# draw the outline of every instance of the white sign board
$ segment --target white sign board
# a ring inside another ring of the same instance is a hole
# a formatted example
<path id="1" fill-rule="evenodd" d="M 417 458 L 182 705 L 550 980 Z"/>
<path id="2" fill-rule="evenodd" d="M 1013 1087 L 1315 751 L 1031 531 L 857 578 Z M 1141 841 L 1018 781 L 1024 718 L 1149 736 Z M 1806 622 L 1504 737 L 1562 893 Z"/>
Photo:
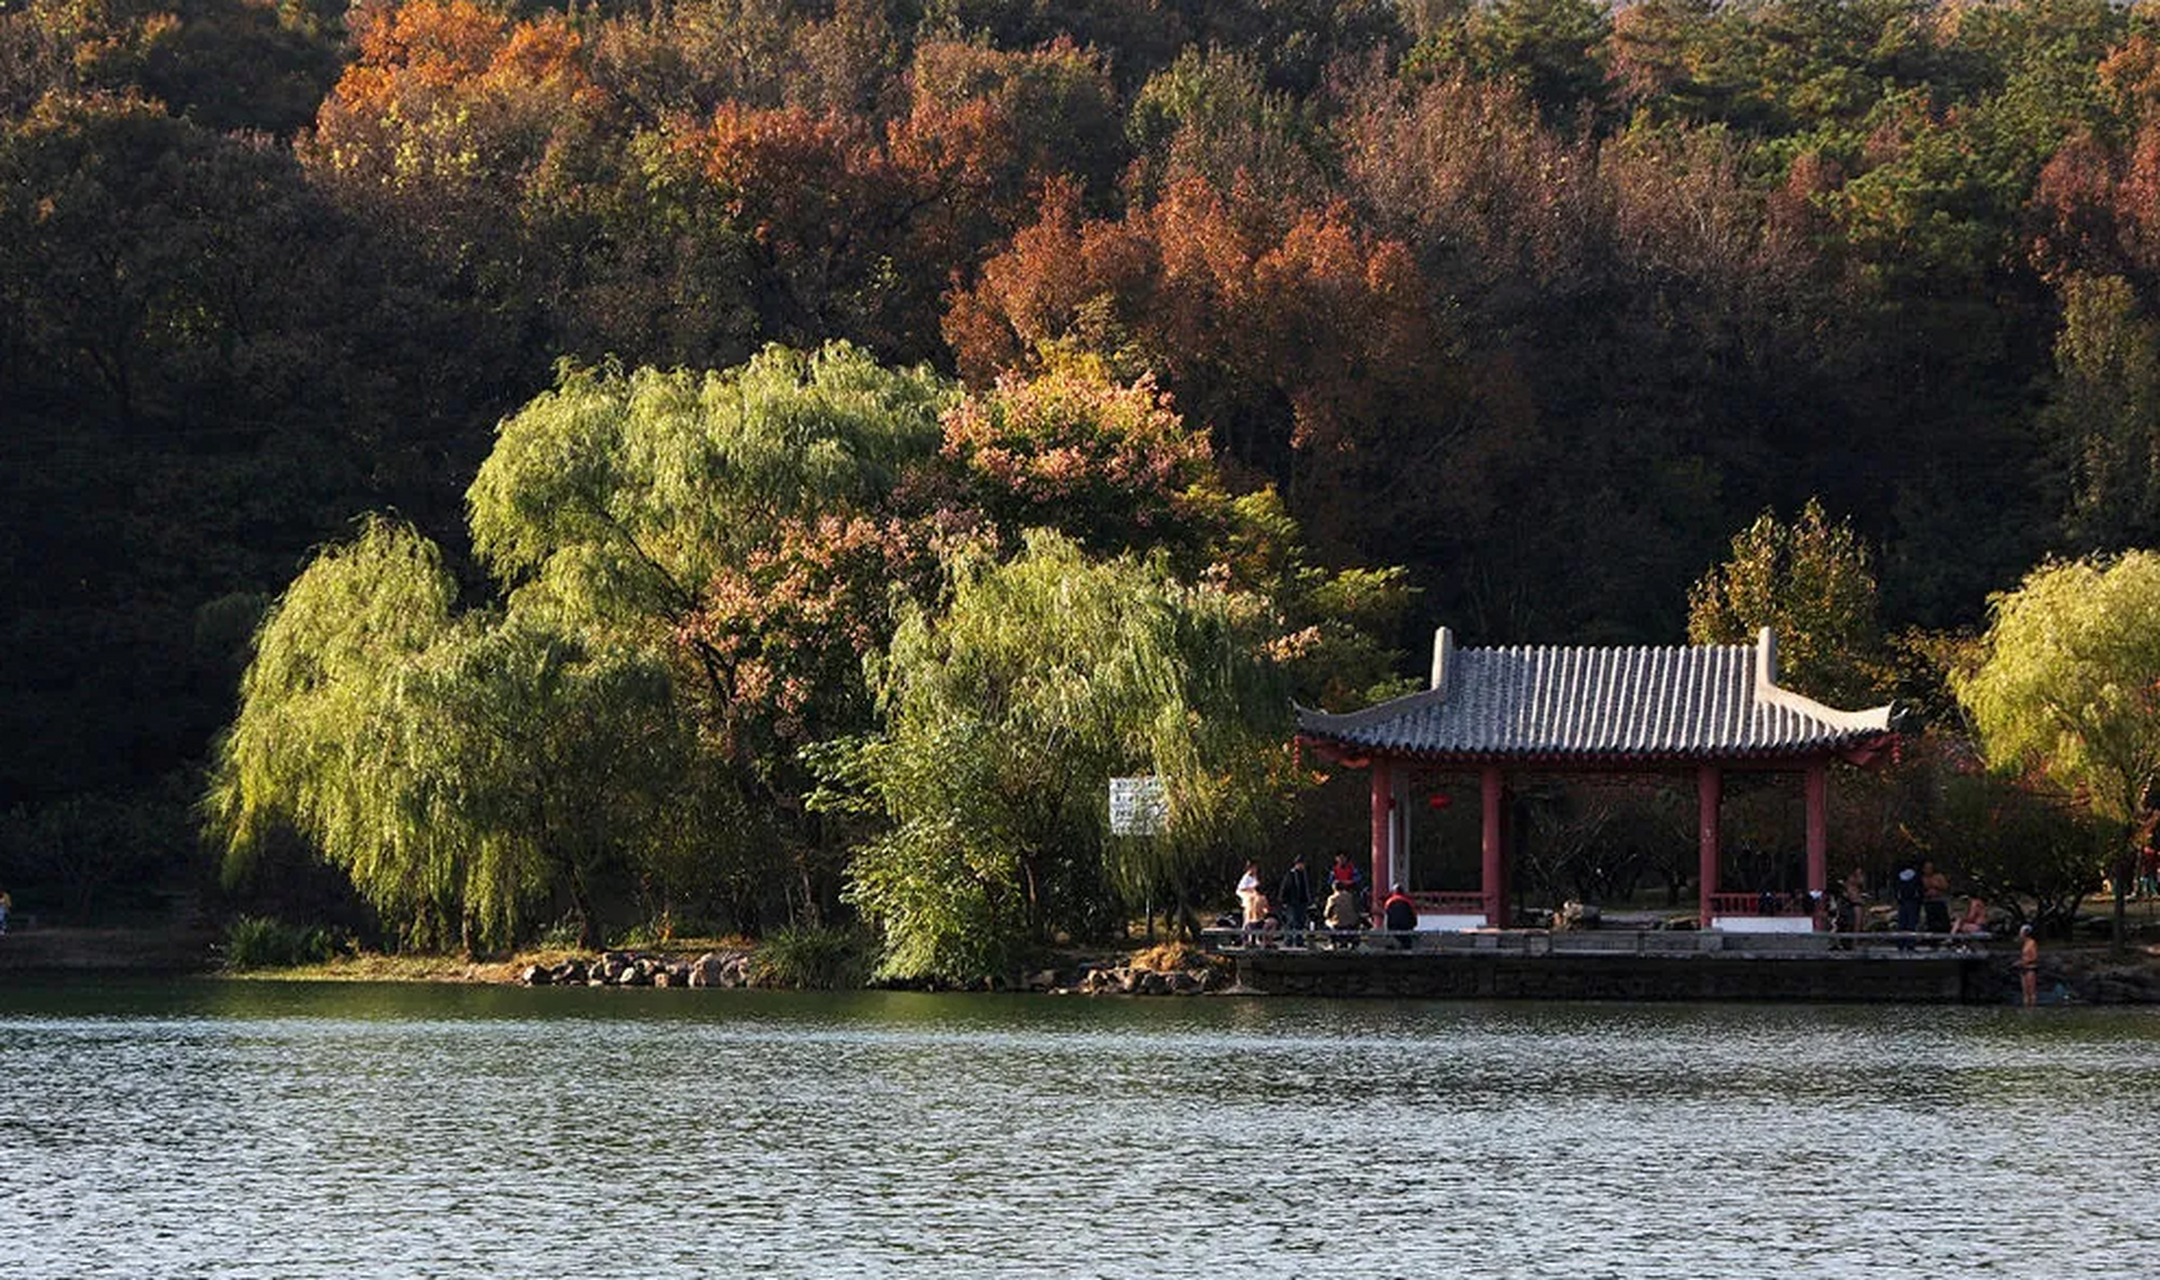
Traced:
<path id="1" fill-rule="evenodd" d="M 1130 776 L 1109 779 L 1109 808 L 1111 833 L 1118 835 L 1159 835 L 1165 825 L 1168 809 L 1166 792 L 1160 775 Z"/>

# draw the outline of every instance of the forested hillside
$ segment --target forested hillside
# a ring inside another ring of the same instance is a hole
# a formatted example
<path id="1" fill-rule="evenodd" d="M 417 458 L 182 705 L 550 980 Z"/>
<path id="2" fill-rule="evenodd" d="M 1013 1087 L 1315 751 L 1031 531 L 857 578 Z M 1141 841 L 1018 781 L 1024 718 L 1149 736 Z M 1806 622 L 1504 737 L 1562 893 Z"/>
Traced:
<path id="1" fill-rule="evenodd" d="M 1968 626 L 2036 560 L 2160 540 L 2160 9 L 2087 0 L 1645 0 L 1614 9 L 1588 0 L 1156 0 L 507 4 L 309 0 L 0 0 L 0 800 L 16 849 L 185 860 L 196 825 L 188 810 L 266 605 L 364 511 L 393 511 L 445 547 L 448 576 L 480 592 L 465 496 L 505 417 L 550 388 L 610 387 L 608 369 L 732 370 L 768 347 L 846 343 L 887 370 L 926 365 L 927 447 L 976 477 L 955 502 L 1017 546 L 1030 484 L 1006 464 L 1055 435 L 1060 377 L 1144 437 L 1145 386 L 1206 440 L 1219 502 L 1275 488 L 1299 566 L 1403 566 L 1417 592 L 1380 638 L 1412 649 L 1441 621 L 1473 643 L 1680 640 L 1691 586 L 1760 512 L 1796 513 L 1811 496 L 1872 548 L 1888 626 Z M 724 649 L 773 589 L 770 576 L 696 616 Z M 854 543 L 946 507 L 853 497 Z M 746 788 L 802 797 L 731 736 Z M 1089 504 L 1068 489 L 1057 526 L 1089 546 Z M 116 865 L 46 872 L 87 885 L 129 880 Z M 1097 550 L 1168 546 L 1161 530 Z"/>

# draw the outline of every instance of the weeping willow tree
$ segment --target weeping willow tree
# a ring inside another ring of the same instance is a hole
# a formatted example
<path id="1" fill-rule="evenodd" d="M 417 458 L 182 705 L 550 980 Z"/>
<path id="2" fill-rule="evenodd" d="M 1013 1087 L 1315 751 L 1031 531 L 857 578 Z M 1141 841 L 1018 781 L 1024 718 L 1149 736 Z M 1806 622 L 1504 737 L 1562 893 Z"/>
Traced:
<path id="1" fill-rule="evenodd" d="M 549 596 L 561 610 L 612 623 L 680 623 L 699 609 L 701 593 L 724 567 L 770 539 L 781 522 L 867 509 L 886 497 L 913 464 L 936 456 L 942 439 L 939 417 L 955 390 L 929 370 L 888 370 L 859 348 L 839 343 L 808 353 L 774 346 L 739 367 L 717 372 L 561 368 L 558 385 L 507 419 L 467 495 L 475 551 L 504 587 Z"/>
<path id="2" fill-rule="evenodd" d="M 1262 841 L 1278 820 L 1287 785 L 1288 700 L 1278 672 L 1264 654 L 1268 610 L 1255 596 L 1182 586 L 1154 559 L 1092 563 L 1067 538 L 1037 531 L 1010 562 L 956 564 L 950 603 L 942 614 L 909 613 L 877 675 L 885 736 L 836 746 L 819 757 L 831 785 L 819 801 L 870 807 L 890 821 L 888 833 L 858 849 L 850 862 L 850 897 L 884 937 L 882 973 L 889 977 L 964 982 L 1011 972 L 1030 948 L 1057 935 L 1099 933 L 1151 889 L 1184 895 L 1197 872 Z M 1167 830 L 1155 838 L 1112 838 L 1107 831 L 1106 780 L 1130 772 L 1162 776 L 1169 799 Z"/>
<path id="3" fill-rule="evenodd" d="M 2125 901 L 2138 843 L 2151 833 L 2160 774 L 2160 552 L 2133 551 L 2111 561 L 2092 560 L 2047 564 L 2029 574 L 2017 590 L 1993 596 L 1982 662 L 1952 682 L 1980 734 L 1990 765 L 2001 771 L 2036 776 L 2084 804 L 2094 816 L 2113 828 L 2111 875 L 2115 892 L 2115 938 L 2118 948 L 2125 938 Z"/>
<path id="4" fill-rule="evenodd" d="M 453 614 L 454 588 L 434 546 L 405 525 L 371 518 L 355 541 L 323 552 L 265 617 L 242 685 L 240 713 L 218 745 L 206 809 L 231 877 L 243 875 L 275 827 L 292 828 L 323 854 L 409 943 L 472 946 L 513 942 L 530 923 L 535 906 L 559 900 L 576 912 L 587 946 L 602 941 L 596 882 L 669 862 L 687 840 L 706 850 L 727 839 L 727 825 L 698 830 L 683 814 L 725 794 L 707 785 L 694 727 L 680 714 L 668 667 L 649 652 L 518 612 Z"/>

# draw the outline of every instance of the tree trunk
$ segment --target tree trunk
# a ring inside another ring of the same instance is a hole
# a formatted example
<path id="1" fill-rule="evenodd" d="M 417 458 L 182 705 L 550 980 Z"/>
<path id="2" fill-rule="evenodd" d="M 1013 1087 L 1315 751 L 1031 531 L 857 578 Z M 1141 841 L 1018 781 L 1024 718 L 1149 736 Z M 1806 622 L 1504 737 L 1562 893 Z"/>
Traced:
<path id="1" fill-rule="evenodd" d="M 1188 943 L 1198 941 L 1202 931 L 1201 923 L 1192 908 L 1183 884 L 1179 883 L 1173 887 L 1175 916 L 1180 939 Z"/>
<path id="2" fill-rule="evenodd" d="M 569 888 L 573 906 L 579 920 L 579 946 L 582 950 L 596 952 L 604 949 L 604 937 L 599 916 L 580 872 L 573 868 L 569 880 Z"/>
<path id="3" fill-rule="evenodd" d="M 2127 951 L 2127 929 L 2126 906 L 2128 888 L 2136 871 L 2136 852 L 2119 853 L 2111 876 L 2113 892 L 2112 942 L 2111 949 L 2117 956 Z"/>

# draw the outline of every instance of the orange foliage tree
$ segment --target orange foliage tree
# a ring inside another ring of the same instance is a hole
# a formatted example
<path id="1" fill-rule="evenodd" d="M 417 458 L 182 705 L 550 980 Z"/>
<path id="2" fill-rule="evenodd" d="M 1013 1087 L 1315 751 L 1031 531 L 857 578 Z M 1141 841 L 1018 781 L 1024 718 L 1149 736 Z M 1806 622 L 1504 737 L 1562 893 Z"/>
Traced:
<path id="1" fill-rule="evenodd" d="M 1348 501 L 1356 468 L 1404 443 L 1401 435 L 1448 401 L 1453 370 L 1443 328 L 1429 310 L 1430 294 L 1406 246 L 1363 230 L 1342 201 L 1289 209 L 1260 198 L 1245 184 L 1224 192 L 1195 177 L 1173 181 L 1158 200 L 1115 219 L 1086 219 L 1070 184 L 1050 189 L 1041 221 L 1017 235 L 1009 249 L 987 263 L 977 285 L 952 297 L 944 330 L 964 374 L 979 383 L 1056 343 L 1078 344 L 1125 368 L 1157 367 L 1191 415 L 1211 424 L 1233 461 L 1285 480 L 1322 544 L 1343 538 L 1357 521 Z"/>

